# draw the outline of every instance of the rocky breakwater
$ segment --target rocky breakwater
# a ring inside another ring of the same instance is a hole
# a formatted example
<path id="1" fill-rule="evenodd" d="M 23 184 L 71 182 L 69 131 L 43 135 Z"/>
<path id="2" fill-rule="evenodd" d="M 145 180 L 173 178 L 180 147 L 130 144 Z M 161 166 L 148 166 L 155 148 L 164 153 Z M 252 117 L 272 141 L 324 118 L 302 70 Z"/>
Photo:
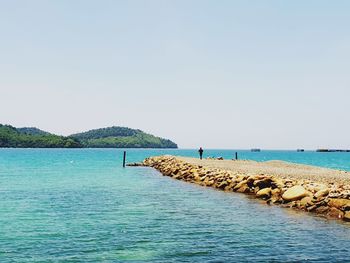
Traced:
<path id="1" fill-rule="evenodd" d="M 203 186 L 216 188 L 224 191 L 244 193 L 252 195 L 257 198 L 265 200 L 267 204 L 274 204 L 324 215 L 328 217 L 350 221 L 350 186 L 333 183 L 325 183 L 313 182 L 307 179 L 303 180 L 287 179 L 263 174 L 249 175 L 237 172 L 197 165 L 186 162 L 172 156 L 149 157 L 143 161 L 142 165 L 155 168 L 165 176 L 169 176 L 175 179 L 198 184 Z"/>

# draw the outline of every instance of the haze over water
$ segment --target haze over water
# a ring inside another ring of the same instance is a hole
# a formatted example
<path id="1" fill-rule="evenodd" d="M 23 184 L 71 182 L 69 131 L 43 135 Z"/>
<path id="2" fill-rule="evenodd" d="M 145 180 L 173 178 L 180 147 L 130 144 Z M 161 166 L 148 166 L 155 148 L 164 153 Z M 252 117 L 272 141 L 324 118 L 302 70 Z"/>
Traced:
<path id="1" fill-rule="evenodd" d="M 111 262 L 285 262 L 308 260 L 312 262 L 347 262 L 350 252 L 350 224 L 329 220 L 303 213 L 264 204 L 237 193 L 226 193 L 161 176 L 157 171 L 149 168 L 121 168 L 122 150 L 108 149 L 0 149 L 0 262 L 94 262 L 98 261 Z M 264 151 L 257 153 L 242 151 L 238 154 L 243 158 L 260 160 L 277 159 L 292 161 L 302 160 L 306 163 L 349 170 L 349 153 L 320 153 L 308 152 L 302 153 L 279 151 Z M 134 150 L 128 149 L 128 161 L 140 161 L 147 156 L 171 153 L 179 155 L 197 156 L 196 150 Z M 231 157 L 235 151 L 212 150 L 204 152 L 208 155 Z"/>

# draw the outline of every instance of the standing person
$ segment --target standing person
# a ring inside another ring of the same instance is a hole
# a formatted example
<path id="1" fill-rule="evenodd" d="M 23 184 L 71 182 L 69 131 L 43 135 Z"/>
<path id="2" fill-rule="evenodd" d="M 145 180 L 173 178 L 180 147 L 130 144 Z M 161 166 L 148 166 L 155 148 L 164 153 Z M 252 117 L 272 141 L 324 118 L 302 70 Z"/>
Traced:
<path id="1" fill-rule="evenodd" d="M 201 146 L 199 150 L 198 150 L 200 157 L 200 158 L 202 161 L 203 153 L 204 152 Z"/>

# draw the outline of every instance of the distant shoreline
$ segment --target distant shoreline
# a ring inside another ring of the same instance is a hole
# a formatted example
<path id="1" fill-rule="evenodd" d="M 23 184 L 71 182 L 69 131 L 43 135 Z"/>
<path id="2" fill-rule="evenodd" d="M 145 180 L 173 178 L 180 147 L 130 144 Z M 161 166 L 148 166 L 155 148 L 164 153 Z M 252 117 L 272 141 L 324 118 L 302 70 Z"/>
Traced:
<path id="1" fill-rule="evenodd" d="M 10 125 L 4 125 L 0 124 L 0 148 L 4 147 L 23 148 L 178 148 L 177 144 L 170 140 L 155 136 L 144 132 L 138 129 L 133 129 L 126 127 L 115 126 L 90 130 L 85 132 L 64 136 L 57 135 L 41 130 L 35 127 L 27 127 L 17 128 Z"/>

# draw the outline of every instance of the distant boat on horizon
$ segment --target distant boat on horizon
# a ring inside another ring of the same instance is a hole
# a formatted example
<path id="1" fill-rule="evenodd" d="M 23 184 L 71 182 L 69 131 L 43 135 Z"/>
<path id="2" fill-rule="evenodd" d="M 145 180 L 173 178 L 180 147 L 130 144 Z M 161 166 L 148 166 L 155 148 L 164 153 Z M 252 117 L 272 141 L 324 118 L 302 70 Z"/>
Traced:
<path id="1" fill-rule="evenodd" d="M 251 152 L 261 152 L 261 149 L 257 148 L 253 148 L 252 150 L 251 148 Z"/>
<path id="2" fill-rule="evenodd" d="M 306 150 L 302 149 L 297 149 L 297 152 L 304 152 Z"/>

